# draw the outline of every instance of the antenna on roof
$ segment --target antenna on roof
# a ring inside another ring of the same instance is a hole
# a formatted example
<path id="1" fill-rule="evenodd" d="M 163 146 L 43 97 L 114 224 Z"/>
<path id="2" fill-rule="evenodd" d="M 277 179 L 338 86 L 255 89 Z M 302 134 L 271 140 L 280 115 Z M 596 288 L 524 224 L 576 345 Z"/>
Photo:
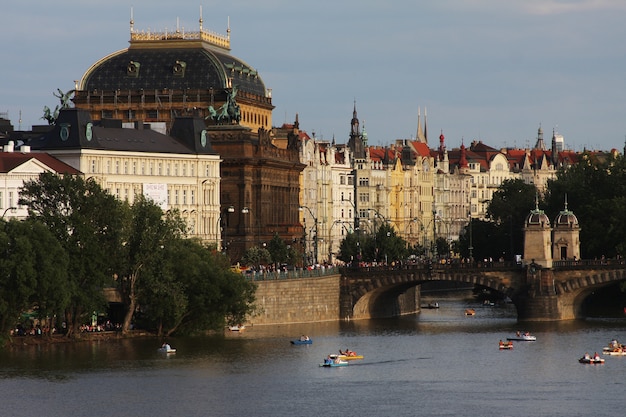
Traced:
<path id="1" fill-rule="evenodd" d="M 200 32 L 202 32 L 203 26 L 203 22 L 202 9 L 202 5 L 200 5 L 200 11 L 199 22 L 199 26 Z"/>
<path id="2" fill-rule="evenodd" d="M 134 23 L 133 12 L 133 8 L 131 5 L 130 14 L 130 32 L 133 33 L 134 31 Z"/>

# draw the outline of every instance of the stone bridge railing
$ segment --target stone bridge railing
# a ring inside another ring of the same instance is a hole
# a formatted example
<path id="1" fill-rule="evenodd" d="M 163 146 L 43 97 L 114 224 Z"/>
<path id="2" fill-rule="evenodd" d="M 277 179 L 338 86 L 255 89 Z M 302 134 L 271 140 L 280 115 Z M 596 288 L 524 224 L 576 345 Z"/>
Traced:
<path id="1" fill-rule="evenodd" d="M 560 320 L 581 317 L 581 305 L 586 295 L 595 289 L 619 281 L 626 281 L 626 262 L 620 259 L 616 260 L 597 260 L 555 261 L 551 269 L 529 268 L 516 263 L 502 262 L 448 263 L 346 268 L 341 269 L 341 310 L 342 318 L 365 318 L 372 317 L 378 312 L 388 315 L 392 313 L 406 314 L 411 307 L 419 311 L 419 299 L 412 305 L 408 297 L 419 297 L 419 294 L 407 294 L 408 289 L 427 281 L 450 281 L 476 284 L 495 289 L 511 297 L 517 308 L 519 320 Z M 383 303 L 393 303 L 394 297 L 400 300 L 392 309 L 384 308 Z"/>

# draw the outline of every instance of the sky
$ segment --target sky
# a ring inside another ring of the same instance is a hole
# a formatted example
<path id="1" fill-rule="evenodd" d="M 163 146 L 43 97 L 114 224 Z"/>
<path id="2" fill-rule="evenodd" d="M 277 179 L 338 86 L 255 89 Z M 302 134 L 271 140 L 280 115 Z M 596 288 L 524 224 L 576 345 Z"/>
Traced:
<path id="1" fill-rule="evenodd" d="M 415 139 L 419 113 L 426 114 L 429 144 L 435 148 L 443 131 L 448 149 L 479 140 L 493 147 L 533 147 L 541 125 L 548 147 L 554 130 L 564 136 L 566 149 L 623 150 L 626 139 L 626 48 L 626 0 L 352 0 L 330 1 L 272 0 L 172 1 L 154 0 L 62 0 L 57 2 L 22 0 L 3 4 L 0 34 L 3 40 L 0 73 L 0 113 L 7 113 L 15 128 L 25 130 L 42 123 L 43 106 L 54 108 L 59 103 L 53 92 L 71 90 L 93 64 L 109 54 L 129 47 L 131 9 L 136 31 L 197 30 L 201 10 L 205 29 L 224 35 L 230 21 L 232 54 L 257 70 L 272 94 L 274 127 L 293 122 L 297 113 L 301 129 L 321 139 L 347 144 L 354 105 L 371 145 L 387 146 L 399 139 Z"/>

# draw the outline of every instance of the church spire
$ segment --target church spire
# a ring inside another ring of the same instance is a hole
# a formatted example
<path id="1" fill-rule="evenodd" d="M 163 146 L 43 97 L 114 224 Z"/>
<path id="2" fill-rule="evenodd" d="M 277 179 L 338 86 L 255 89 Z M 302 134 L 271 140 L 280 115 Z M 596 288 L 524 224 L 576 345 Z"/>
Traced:
<path id="1" fill-rule="evenodd" d="M 459 164 L 460 168 L 468 168 L 469 165 L 467 160 L 466 147 L 465 147 L 463 139 L 462 138 L 462 143 L 460 149 L 461 150 Z"/>
<path id="2" fill-rule="evenodd" d="M 427 110 L 425 106 L 424 115 L 424 142 L 427 143 L 428 143 L 427 125 Z"/>
<path id="3" fill-rule="evenodd" d="M 558 163 L 558 153 L 556 137 L 555 129 L 553 129 L 553 132 L 551 146 L 551 151 L 552 153 L 551 158 L 552 166 L 556 168 L 556 167 Z"/>
<path id="4" fill-rule="evenodd" d="M 351 150 L 354 158 L 361 159 L 365 158 L 365 150 L 363 141 L 363 137 L 360 130 L 359 125 L 359 121 L 357 117 L 356 104 L 356 99 L 354 102 L 353 116 L 351 122 L 351 126 L 350 137 L 348 142 L 348 146 Z"/>
<path id="5" fill-rule="evenodd" d="M 356 100 L 354 101 L 353 116 L 351 122 L 351 136 L 356 135 L 360 135 L 359 122 L 357 115 L 356 104 Z"/>
<path id="6" fill-rule="evenodd" d="M 444 137 L 443 132 L 441 129 L 441 133 L 439 138 L 440 142 L 439 147 L 439 155 L 440 159 L 443 159 L 444 157 L 446 147 L 445 146 L 445 135 Z"/>
<path id="7" fill-rule="evenodd" d="M 541 150 L 545 150 L 545 145 L 543 137 L 543 130 L 540 123 L 540 125 L 538 129 L 537 141 L 535 145 L 535 149 Z"/>
<path id="8" fill-rule="evenodd" d="M 421 114 L 421 110 L 419 106 L 418 107 L 418 119 L 416 137 L 416 141 L 424 143 L 427 143 L 426 138 L 422 129 Z"/>

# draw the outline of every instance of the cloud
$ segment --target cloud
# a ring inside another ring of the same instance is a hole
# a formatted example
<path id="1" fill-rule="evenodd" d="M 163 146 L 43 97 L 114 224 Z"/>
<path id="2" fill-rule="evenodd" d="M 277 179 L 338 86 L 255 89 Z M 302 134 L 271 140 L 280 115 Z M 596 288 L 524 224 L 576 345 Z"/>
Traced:
<path id="1" fill-rule="evenodd" d="M 530 15 L 540 15 L 544 16 L 571 13 L 606 11 L 626 11 L 626 1 L 622 0 L 511 0 L 445 0 L 438 3 L 440 7 L 447 9 L 461 9 L 470 10 L 476 12 L 501 12 L 507 10 L 514 13 L 522 13 Z"/>
<path id="2" fill-rule="evenodd" d="M 551 15 L 567 13 L 572 13 L 617 10 L 626 11 L 626 2 L 622 0 L 532 0 L 519 3 L 528 13 L 539 15 Z"/>

